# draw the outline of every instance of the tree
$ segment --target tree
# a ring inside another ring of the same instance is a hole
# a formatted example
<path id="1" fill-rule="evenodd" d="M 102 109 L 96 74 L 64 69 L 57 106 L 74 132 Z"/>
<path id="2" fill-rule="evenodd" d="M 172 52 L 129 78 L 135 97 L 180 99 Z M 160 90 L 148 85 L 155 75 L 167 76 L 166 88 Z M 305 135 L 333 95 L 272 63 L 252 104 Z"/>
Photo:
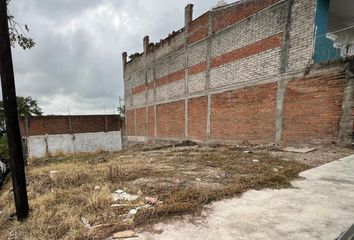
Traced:
<path id="1" fill-rule="evenodd" d="M 19 116 L 24 117 L 37 116 L 41 116 L 43 113 L 41 109 L 38 105 L 38 102 L 30 97 L 16 97 L 17 101 L 17 105 L 18 111 Z M 5 115 L 4 110 L 3 101 L 0 101 L 0 154 L 2 158 L 7 159 L 8 159 L 9 155 L 7 140 L 6 132 Z"/>
<path id="2" fill-rule="evenodd" d="M 16 43 L 25 50 L 26 49 L 30 49 L 34 47 L 35 43 L 33 39 L 26 35 L 29 33 L 29 29 L 27 24 L 21 24 L 15 21 L 14 16 L 10 14 L 8 14 L 9 28 L 9 34 L 10 40 L 12 47 L 15 47 Z M 11 0 L 6 0 L 7 8 Z"/>
<path id="3" fill-rule="evenodd" d="M 37 101 L 32 99 L 32 97 L 17 97 L 17 103 L 18 113 L 20 117 L 40 116 L 43 114 L 42 109 L 38 106 L 38 102 Z M 4 135 L 6 132 L 5 119 L 5 115 L 4 110 L 3 101 L 0 101 L 0 137 Z"/>

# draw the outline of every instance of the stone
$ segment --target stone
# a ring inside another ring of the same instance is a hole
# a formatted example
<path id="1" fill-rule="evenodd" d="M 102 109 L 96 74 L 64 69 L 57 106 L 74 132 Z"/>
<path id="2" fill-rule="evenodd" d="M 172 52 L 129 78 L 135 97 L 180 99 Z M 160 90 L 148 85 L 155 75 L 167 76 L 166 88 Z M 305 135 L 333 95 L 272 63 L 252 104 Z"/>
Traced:
<path id="1" fill-rule="evenodd" d="M 100 190 L 100 186 L 95 186 L 94 189 L 95 190 L 97 191 Z"/>
<path id="2" fill-rule="evenodd" d="M 278 168 L 273 168 L 274 173 L 275 172 L 279 172 Z"/>
<path id="3" fill-rule="evenodd" d="M 261 162 L 259 160 L 255 159 L 254 158 L 253 162 L 257 163 Z"/>

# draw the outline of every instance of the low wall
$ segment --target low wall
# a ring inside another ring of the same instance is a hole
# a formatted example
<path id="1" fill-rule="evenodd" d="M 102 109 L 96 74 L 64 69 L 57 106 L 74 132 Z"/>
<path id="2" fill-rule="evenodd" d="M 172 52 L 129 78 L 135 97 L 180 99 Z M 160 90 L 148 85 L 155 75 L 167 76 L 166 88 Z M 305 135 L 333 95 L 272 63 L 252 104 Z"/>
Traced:
<path id="1" fill-rule="evenodd" d="M 20 118 L 20 124 L 22 137 L 25 139 L 25 150 L 29 158 L 43 157 L 48 155 L 65 154 L 86 153 L 100 151 L 118 151 L 122 149 L 121 128 L 121 119 L 119 115 L 87 115 L 83 116 L 44 116 L 24 118 Z"/>
<path id="2" fill-rule="evenodd" d="M 55 155 L 63 153 L 67 154 L 86 153 L 100 151 L 118 151 L 122 149 L 121 131 L 115 131 L 113 132 L 101 132 L 91 133 L 69 134 L 48 135 L 30 136 L 27 139 L 27 144 L 28 156 L 31 158 L 35 158 L 44 157 L 50 155 Z"/>

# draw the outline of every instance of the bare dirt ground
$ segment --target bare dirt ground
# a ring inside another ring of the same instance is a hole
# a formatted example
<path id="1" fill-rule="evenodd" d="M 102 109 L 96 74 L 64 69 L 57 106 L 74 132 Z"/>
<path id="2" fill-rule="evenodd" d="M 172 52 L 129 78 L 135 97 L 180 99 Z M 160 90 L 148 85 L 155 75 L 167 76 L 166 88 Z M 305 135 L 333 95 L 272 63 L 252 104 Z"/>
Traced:
<path id="1" fill-rule="evenodd" d="M 267 188 L 277 189 L 291 187 L 291 181 L 297 177 L 299 172 L 354 153 L 353 150 L 330 146 L 323 147 L 312 153 L 299 154 L 280 152 L 273 148 L 256 146 L 217 147 L 196 146 L 156 149 L 137 147 L 117 153 L 102 153 L 55 157 L 33 160 L 27 168 L 27 181 L 31 211 L 29 219 L 23 223 L 8 220 L 7 217 L 14 212 L 13 195 L 10 181 L 0 192 L 0 239 L 104 239 L 119 231 L 134 229 L 147 229 L 152 224 L 187 214 L 200 215 L 205 205 L 212 202 L 237 196 L 251 189 L 257 190 Z M 118 194 L 127 194 L 131 199 L 126 200 L 118 198 L 112 200 L 112 194 L 118 189 L 122 190 Z"/>

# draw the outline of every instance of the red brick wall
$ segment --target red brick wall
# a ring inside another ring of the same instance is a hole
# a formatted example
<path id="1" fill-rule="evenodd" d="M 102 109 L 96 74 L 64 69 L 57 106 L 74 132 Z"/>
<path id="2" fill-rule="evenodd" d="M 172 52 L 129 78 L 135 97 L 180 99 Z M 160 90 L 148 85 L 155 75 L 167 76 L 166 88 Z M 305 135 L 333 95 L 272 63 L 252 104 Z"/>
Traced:
<path id="1" fill-rule="evenodd" d="M 182 139 L 184 138 L 185 126 L 185 105 L 184 101 L 171 102 L 173 103 L 162 104 L 157 106 L 157 137 L 164 138 L 177 138 Z"/>
<path id="2" fill-rule="evenodd" d="M 146 112 L 146 108 L 144 107 L 142 108 L 140 108 L 136 109 L 136 135 L 139 136 L 146 136 L 147 132 Z"/>
<path id="3" fill-rule="evenodd" d="M 207 106 L 208 102 L 207 97 L 201 97 L 197 98 L 194 98 L 189 100 L 188 109 L 188 135 L 190 139 L 196 140 L 205 141 L 207 137 L 206 135 L 207 119 Z"/>
<path id="4" fill-rule="evenodd" d="M 242 20 L 274 4 L 280 1 L 281 0 L 259 0 L 255 1 L 251 1 L 241 4 L 239 4 L 233 7 L 227 8 L 223 10 L 216 12 L 216 13 L 213 18 L 213 26 L 212 30 L 213 32 L 217 32 L 222 30 L 229 26 Z"/>
<path id="5" fill-rule="evenodd" d="M 241 142 L 246 140 L 255 143 L 265 143 L 274 142 L 275 136 L 275 119 L 276 99 L 277 83 L 271 83 L 269 84 L 259 85 L 237 90 L 214 95 L 212 96 L 211 123 L 211 136 L 212 140 L 232 140 L 237 142 Z"/>
<path id="6" fill-rule="evenodd" d="M 154 133 L 155 131 L 154 127 L 155 125 L 154 112 L 154 108 L 155 107 L 152 106 L 148 107 L 148 136 L 150 137 L 154 137 Z"/>
<path id="7" fill-rule="evenodd" d="M 135 136 L 135 111 L 133 110 L 130 110 L 126 111 L 126 117 L 125 115 L 126 121 L 126 134 L 129 136 Z"/>
<path id="8" fill-rule="evenodd" d="M 190 23 L 189 30 L 189 35 L 190 33 L 188 40 L 190 44 L 205 38 L 208 36 L 208 26 L 209 16 L 209 12 L 207 12 Z"/>
<path id="9" fill-rule="evenodd" d="M 121 120 L 119 116 L 110 115 L 106 116 L 107 120 L 107 129 L 106 129 L 105 116 L 101 115 L 90 115 L 86 116 L 52 116 L 30 117 L 28 119 L 28 136 L 43 135 L 47 134 L 52 135 L 58 134 L 79 133 L 102 132 L 106 130 L 108 131 L 117 131 L 121 129 Z M 25 123 L 25 118 L 22 117 L 20 120 L 20 127 L 22 136 L 26 136 Z M 70 132 L 69 122 L 69 118 L 71 118 L 71 126 L 72 132 Z"/>
<path id="10" fill-rule="evenodd" d="M 341 119 L 341 109 L 343 97 L 343 92 L 345 85 L 345 77 L 344 72 L 340 74 L 332 73 L 315 77 L 299 79 L 291 81 L 287 86 L 284 107 L 283 127 L 282 138 L 283 142 L 298 142 L 300 143 L 318 141 L 324 141 L 328 142 L 332 140 L 334 141 L 338 136 L 340 117 Z"/>

